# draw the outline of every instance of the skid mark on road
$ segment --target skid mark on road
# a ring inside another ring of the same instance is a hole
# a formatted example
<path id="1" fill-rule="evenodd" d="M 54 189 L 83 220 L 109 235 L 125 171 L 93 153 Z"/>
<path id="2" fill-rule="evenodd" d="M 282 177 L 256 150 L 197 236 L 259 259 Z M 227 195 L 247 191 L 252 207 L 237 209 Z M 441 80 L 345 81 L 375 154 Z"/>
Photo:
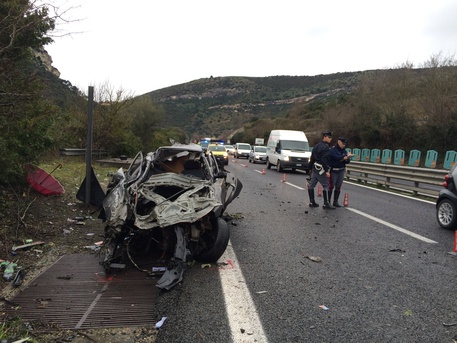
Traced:
<path id="1" fill-rule="evenodd" d="M 239 267 L 237 258 L 229 242 L 226 251 L 220 260 L 226 261 L 230 261 L 233 268 L 223 269 L 219 269 L 220 276 L 225 302 L 227 315 L 231 330 L 233 343 L 244 342 L 248 343 L 252 342 L 265 343 L 269 343 L 265 335 L 253 301 L 251 297 L 241 270 Z"/>
<path id="2" fill-rule="evenodd" d="M 398 226 L 385 221 L 376 217 L 370 215 L 361 211 L 351 208 L 345 208 L 355 213 L 386 226 L 415 238 L 424 242 L 434 244 L 439 243 L 435 241 L 405 229 Z"/>

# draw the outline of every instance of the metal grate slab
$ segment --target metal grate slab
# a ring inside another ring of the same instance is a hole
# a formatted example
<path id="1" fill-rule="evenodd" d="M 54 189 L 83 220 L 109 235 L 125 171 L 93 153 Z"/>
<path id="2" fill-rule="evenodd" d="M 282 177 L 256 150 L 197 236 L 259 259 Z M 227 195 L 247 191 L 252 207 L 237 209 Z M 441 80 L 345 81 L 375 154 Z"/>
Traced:
<path id="1" fill-rule="evenodd" d="M 63 329 L 78 329 L 116 327 L 132 327 L 150 325 L 155 321 L 152 315 L 156 300 L 160 291 L 156 286 L 158 278 L 150 277 L 131 266 L 116 275 L 106 275 L 99 263 L 100 258 L 92 254 L 77 254 L 73 255 L 65 255 L 38 277 L 26 288 L 12 300 L 19 308 L 9 306 L 6 311 L 9 316 L 18 316 L 27 321 L 37 321 L 57 326 Z"/>

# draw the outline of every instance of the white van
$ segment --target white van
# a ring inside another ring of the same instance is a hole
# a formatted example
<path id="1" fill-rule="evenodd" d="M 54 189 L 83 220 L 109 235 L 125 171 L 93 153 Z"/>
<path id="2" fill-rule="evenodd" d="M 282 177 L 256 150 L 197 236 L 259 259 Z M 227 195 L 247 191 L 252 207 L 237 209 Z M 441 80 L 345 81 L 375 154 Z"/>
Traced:
<path id="1" fill-rule="evenodd" d="M 251 145 L 247 143 L 236 143 L 235 146 L 235 150 L 234 154 L 236 159 L 243 157 L 247 159 L 249 158 L 249 156 L 251 149 Z"/>
<path id="2" fill-rule="evenodd" d="M 277 171 L 281 172 L 285 169 L 291 169 L 294 171 L 297 169 L 309 171 L 309 162 L 311 157 L 311 153 L 307 137 L 303 131 L 285 130 L 271 130 L 267 143 L 266 162 L 267 169 L 270 169 L 272 165 L 276 167 Z"/>

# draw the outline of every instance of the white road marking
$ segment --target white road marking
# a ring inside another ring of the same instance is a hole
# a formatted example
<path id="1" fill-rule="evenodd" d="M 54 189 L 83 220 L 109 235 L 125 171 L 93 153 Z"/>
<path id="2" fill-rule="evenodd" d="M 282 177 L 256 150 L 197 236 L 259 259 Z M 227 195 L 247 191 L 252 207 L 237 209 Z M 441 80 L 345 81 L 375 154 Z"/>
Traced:
<path id="1" fill-rule="evenodd" d="M 306 189 L 301 187 L 288 182 L 283 182 L 283 183 L 291 186 L 301 190 L 305 190 Z"/>
<path id="2" fill-rule="evenodd" d="M 230 241 L 224 254 L 218 261 L 228 262 L 228 265 L 219 269 L 220 278 L 225 301 L 225 305 L 233 340 L 234 343 L 248 343 L 252 342 L 265 343 L 269 342 L 264 332 L 253 301 L 251 297 L 241 270 L 239 267 L 237 258 L 234 251 L 231 246 Z"/>
<path id="3" fill-rule="evenodd" d="M 346 207 L 346 209 L 372 220 L 386 226 L 415 238 L 424 242 L 434 244 L 439 243 L 435 241 L 405 229 L 398 226 L 385 221 L 376 217 L 375 217 L 363 212 L 352 208 Z"/>
<path id="4" fill-rule="evenodd" d="M 354 182 L 349 182 L 345 180 L 344 183 L 355 186 L 369 189 L 374 191 L 381 192 L 388 194 L 395 195 L 397 196 L 415 200 L 416 201 L 418 201 L 435 205 L 435 202 L 428 200 L 423 199 L 410 196 L 410 195 L 395 193 L 391 191 L 380 189 L 364 185 L 358 184 Z"/>
<path id="5" fill-rule="evenodd" d="M 439 243 L 435 241 L 428 238 L 415 233 L 400 227 L 394 224 L 392 224 L 376 217 L 375 217 L 363 212 L 352 208 L 346 207 L 346 209 L 379 223 L 386 226 L 403 233 L 417 239 L 427 243 L 435 244 Z M 305 189 L 295 185 L 288 182 L 284 182 L 284 183 L 299 189 L 303 190 Z M 419 200 L 421 199 L 417 199 L 409 197 L 407 197 L 415 200 Z M 385 193 L 393 194 L 394 193 L 388 192 Z M 432 202 L 424 201 L 430 203 Z"/>

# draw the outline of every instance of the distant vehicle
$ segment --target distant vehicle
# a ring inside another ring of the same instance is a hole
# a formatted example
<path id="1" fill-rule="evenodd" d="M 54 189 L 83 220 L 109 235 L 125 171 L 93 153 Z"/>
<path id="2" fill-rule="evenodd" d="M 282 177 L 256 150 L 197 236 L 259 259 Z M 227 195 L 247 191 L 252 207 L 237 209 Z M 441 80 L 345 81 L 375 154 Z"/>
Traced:
<path id="1" fill-rule="evenodd" d="M 236 143 L 235 146 L 235 158 L 238 158 L 236 159 L 243 157 L 247 159 L 249 158 L 249 156 L 251 149 L 251 145 L 247 143 Z"/>
<path id="2" fill-rule="evenodd" d="M 235 153 L 235 147 L 232 145 L 225 145 L 225 147 L 227 151 L 229 154 L 230 155 L 234 155 Z"/>
<path id="3" fill-rule="evenodd" d="M 227 165 L 228 165 L 228 153 L 224 145 L 213 144 L 209 144 L 206 151 L 206 154 L 212 154 L 220 164 Z"/>
<path id="4" fill-rule="evenodd" d="M 445 229 L 453 230 L 457 229 L 457 164 L 454 164 L 449 173 L 445 177 L 445 181 L 443 185 L 445 188 L 441 190 L 438 196 L 436 203 L 436 214 L 437 220 L 440 226 Z"/>
<path id="5" fill-rule="evenodd" d="M 266 147 L 264 146 L 252 146 L 251 153 L 250 151 L 249 158 L 249 162 L 255 163 L 259 162 L 262 163 L 266 163 Z"/>
<path id="6" fill-rule="evenodd" d="M 202 150 L 204 153 L 207 149 L 209 144 L 209 141 L 203 140 L 199 142 L 199 144 L 202 148 Z"/>
<path id="7" fill-rule="evenodd" d="M 200 140 L 199 145 L 203 148 L 201 149 L 205 152 L 208 147 L 209 143 L 210 144 L 224 145 L 224 140 L 218 139 L 206 138 L 204 138 Z"/>
<path id="8" fill-rule="evenodd" d="M 294 172 L 296 169 L 305 170 L 309 173 L 310 165 L 309 165 L 311 154 L 307 137 L 303 131 L 285 130 L 271 130 L 267 144 L 266 163 L 267 169 L 271 169 L 271 166 L 276 166 L 277 171 L 281 172 L 285 169 L 292 169 Z"/>

